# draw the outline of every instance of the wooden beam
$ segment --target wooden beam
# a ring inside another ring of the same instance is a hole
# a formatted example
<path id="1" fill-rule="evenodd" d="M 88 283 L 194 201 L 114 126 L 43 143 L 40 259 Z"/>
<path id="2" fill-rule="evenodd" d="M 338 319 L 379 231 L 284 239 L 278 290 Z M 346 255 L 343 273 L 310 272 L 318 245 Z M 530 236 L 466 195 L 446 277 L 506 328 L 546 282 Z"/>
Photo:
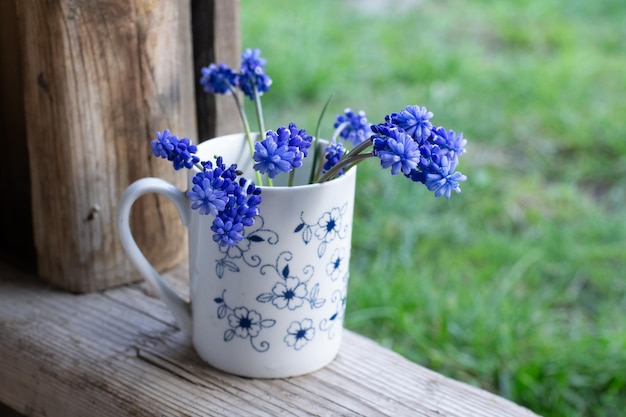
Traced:
<path id="1" fill-rule="evenodd" d="M 306 376 L 269 380 L 241 378 L 220 372 L 202 362 L 173 322 L 171 315 L 159 300 L 147 296 L 139 286 L 128 286 L 99 293 L 73 295 L 48 288 L 0 262 L 0 398 L 0 402 L 28 416 L 66 417 L 79 416 L 222 416 L 331 415 L 354 416 L 417 416 L 530 417 L 536 414 L 498 396 L 450 379 L 415 364 L 366 338 L 346 331 L 339 355 L 328 367 Z M 187 268 L 180 267 L 164 276 L 185 294 Z"/>
<path id="2" fill-rule="evenodd" d="M 29 161 L 26 137 L 26 127 L 22 89 L 22 68 L 15 1 L 0 1 L 0 63 L 0 103 L 0 145 L 3 151 L 2 163 L 0 163 L 0 193 L 2 200 L 0 207 L 0 251 L 8 253 L 9 257 L 33 268 L 36 262 L 35 250 L 33 240 L 33 230 L 31 210 Z"/>
<path id="3" fill-rule="evenodd" d="M 201 68 L 213 63 L 225 63 L 233 68 L 238 68 L 240 63 L 241 45 L 240 22 L 240 0 L 229 1 L 213 0 L 192 0 L 192 22 L 194 49 L 194 63 L 198 128 L 198 136 L 201 141 L 225 134 L 242 132 L 243 128 L 235 105 L 232 97 L 208 94 L 203 91 L 198 81 L 201 75 Z"/>
<path id="4" fill-rule="evenodd" d="M 174 173 L 169 165 L 150 156 L 149 142 L 156 132 L 169 128 L 177 135 L 197 138 L 191 32 L 190 0 L 110 0 L 94 2 L 90 0 L 35 0 L 26 2 L 15 0 L 23 68 L 24 102 L 29 151 L 34 238 L 40 275 L 54 284 L 71 291 L 82 292 L 111 287 L 137 278 L 121 248 L 115 228 L 115 216 L 118 199 L 123 191 L 132 181 L 145 176 L 162 177 L 183 188 L 185 184 L 184 173 Z M 137 241 L 158 270 L 170 268 L 186 256 L 185 235 L 173 206 L 160 197 L 150 196 L 140 199 L 133 213 L 133 228 Z"/>

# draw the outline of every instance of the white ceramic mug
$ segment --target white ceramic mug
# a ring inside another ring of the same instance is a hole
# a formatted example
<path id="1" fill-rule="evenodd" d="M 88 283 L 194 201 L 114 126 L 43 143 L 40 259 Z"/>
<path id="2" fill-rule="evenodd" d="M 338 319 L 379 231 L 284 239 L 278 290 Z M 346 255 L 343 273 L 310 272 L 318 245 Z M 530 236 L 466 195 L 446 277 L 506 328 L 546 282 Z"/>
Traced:
<path id="1" fill-rule="evenodd" d="M 118 224 L 121 241 L 133 264 L 152 285 L 169 308 L 183 331 L 191 336 L 195 350 L 210 365 L 227 372 L 248 377 L 273 378 L 294 376 L 312 372 L 330 363 L 338 352 L 341 340 L 348 279 L 356 172 L 354 167 L 341 177 L 322 184 L 301 185 L 290 187 L 280 186 L 280 177 L 275 178 L 275 187 L 262 187 L 260 215 L 252 226 L 245 228 L 245 238 L 236 246 L 228 247 L 220 246 L 213 241 L 211 227 L 213 216 L 200 215 L 194 210 L 185 194 L 166 181 L 155 178 L 144 178 L 133 183 L 124 193 L 119 204 Z M 146 193 L 159 193 L 174 201 L 184 225 L 188 228 L 190 284 L 190 304 L 184 301 L 171 290 L 145 258 L 133 239 L 129 224 L 130 209 L 135 200 Z M 198 146 L 198 156 L 203 160 L 212 160 L 214 155 L 221 155 L 227 165 L 235 162 L 247 178 L 254 179 L 249 148 L 242 133 L 208 140 Z M 308 180 L 309 170 L 306 166 L 297 169 L 296 184 Z M 189 184 L 198 170 L 189 171 Z"/>

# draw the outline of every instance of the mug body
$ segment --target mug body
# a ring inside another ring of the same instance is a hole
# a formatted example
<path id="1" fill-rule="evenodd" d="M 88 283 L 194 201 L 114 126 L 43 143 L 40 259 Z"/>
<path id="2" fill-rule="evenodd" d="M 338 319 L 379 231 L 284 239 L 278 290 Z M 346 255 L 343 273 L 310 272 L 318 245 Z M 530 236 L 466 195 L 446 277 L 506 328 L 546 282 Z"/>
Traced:
<path id="1" fill-rule="evenodd" d="M 337 179 L 321 184 L 299 185 L 288 187 L 280 185 L 280 176 L 275 178 L 274 187 L 262 187 L 260 214 L 253 225 L 246 228 L 244 239 L 235 246 L 221 246 L 213 241 L 211 227 L 213 217 L 192 212 L 189 227 L 189 252 L 193 337 L 194 347 L 201 358 L 216 368 L 241 376 L 267 378 L 287 377 L 309 373 L 325 366 L 334 359 L 340 347 L 348 281 L 356 172 L 353 168 Z M 254 179 L 251 156 L 243 134 L 224 136 L 204 142 L 198 146 L 198 156 L 203 160 L 213 160 L 214 155 L 222 156 L 226 164 L 236 163 L 248 179 Z M 310 170 L 306 165 L 297 170 L 296 184 L 307 181 Z M 191 170 L 189 184 L 196 171 Z"/>

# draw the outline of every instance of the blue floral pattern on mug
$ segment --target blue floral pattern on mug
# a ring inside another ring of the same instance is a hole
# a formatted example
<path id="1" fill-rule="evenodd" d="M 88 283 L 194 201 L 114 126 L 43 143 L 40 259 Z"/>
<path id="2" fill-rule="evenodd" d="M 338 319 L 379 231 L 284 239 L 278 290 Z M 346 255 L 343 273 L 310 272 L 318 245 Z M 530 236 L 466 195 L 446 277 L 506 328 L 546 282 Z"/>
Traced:
<path id="1" fill-rule="evenodd" d="M 323 319 L 320 323 L 318 328 L 322 331 L 327 332 L 329 340 L 332 340 L 335 336 L 334 328 L 336 324 L 342 322 L 344 317 L 346 304 L 347 284 L 341 291 L 337 290 L 332 295 L 330 300 L 335 308 L 335 312 L 327 319 Z"/>
<path id="2" fill-rule="evenodd" d="M 315 337 L 315 329 L 313 325 L 313 321 L 307 318 L 301 321 L 295 321 L 291 323 L 287 330 L 287 335 L 283 338 L 287 346 L 292 347 L 296 350 L 300 350 Z"/>
<path id="3" fill-rule="evenodd" d="M 221 279 L 230 274 L 234 280 L 245 270 L 258 270 L 259 279 L 270 278 L 267 290 L 254 297 L 255 302 L 272 306 L 278 314 L 274 318 L 266 307 L 243 306 L 229 307 L 225 300 L 225 290 L 214 301 L 218 304 L 217 318 L 226 322 L 227 326 L 223 338 L 224 342 L 230 342 L 236 339 L 248 340 L 253 349 L 261 353 L 270 350 L 270 343 L 262 339 L 263 329 L 284 326 L 283 341 L 287 347 L 299 351 L 321 334 L 326 334 L 329 340 L 335 339 L 336 328 L 341 328 L 344 314 L 349 270 L 349 248 L 341 241 L 350 237 L 350 226 L 344 222 L 344 216 L 348 208 L 348 202 L 340 206 L 336 206 L 313 217 L 303 211 L 300 216 L 301 223 L 292 231 L 300 235 L 303 245 L 318 244 L 314 251 L 320 261 L 314 261 L 318 269 L 310 264 L 293 268 L 294 252 L 288 250 L 279 253 L 274 261 L 269 263 L 258 254 L 263 252 L 260 245 L 278 245 L 280 238 L 279 234 L 265 227 L 263 218 L 259 216 L 255 227 L 235 246 L 222 246 L 219 250 L 223 256 L 216 261 L 216 276 Z M 306 313 L 321 308 L 323 318 L 310 316 L 285 323 L 278 311 L 302 311 Z M 322 288 L 333 295 L 328 300 L 320 295 Z M 310 224 L 307 219 L 315 219 Z M 302 260 L 297 265 L 303 265 Z"/>
<path id="4" fill-rule="evenodd" d="M 216 262 L 216 275 L 221 279 L 227 271 L 238 273 L 241 267 L 237 264 L 238 259 L 250 267 L 257 267 L 261 264 L 262 260 L 258 255 L 251 252 L 255 244 L 265 243 L 271 245 L 276 245 L 280 239 L 277 233 L 264 228 L 264 220 L 262 216 L 258 215 L 255 222 L 255 228 L 248 232 L 245 237 L 234 246 L 219 246 L 219 251 L 225 255 Z"/>
<path id="5" fill-rule="evenodd" d="M 223 338 L 226 343 L 237 337 L 244 339 L 250 339 L 251 346 L 258 352 L 265 352 L 270 348 L 270 344 L 266 341 L 257 342 L 256 339 L 260 334 L 263 328 L 267 328 L 272 327 L 276 324 L 276 320 L 270 319 L 263 319 L 261 315 L 256 311 L 242 306 L 231 309 L 227 305 L 224 298 L 224 292 L 222 296 L 214 299 L 215 302 L 219 304 L 217 315 L 219 319 L 227 318 L 229 327 L 225 332 Z"/>
<path id="6" fill-rule="evenodd" d="M 333 282 L 340 278 L 344 281 L 347 281 L 348 269 L 348 264 L 344 248 L 336 248 L 331 256 L 330 260 L 326 267 L 326 272 Z"/>
<path id="7" fill-rule="evenodd" d="M 257 297 L 257 301 L 264 303 L 270 302 L 279 309 L 287 308 L 293 310 L 301 308 L 307 300 L 311 308 L 321 308 L 325 303 L 325 299 L 318 299 L 319 289 L 319 283 L 317 283 L 309 290 L 306 283 L 313 277 L 314 272 L 314 268 L 308 264 L 303 271 L 305 278 L 301 280 L 300 278 L 290 275 L 289 261 L 293 258 L 292 252 L 281 252 L 274 266 L 268 263 L 261 268 L 261 273 L 264 275 L 268 273 L 275 273 L 280 280 L 273 287 L 271 292 L 261 294 Z"/>
<path id="8" fill-rule="evenodd" d="M 349 234 L 349 225 L 343 225 L 343 217 L 346 212 L 348 206 L 346 202 L 342 207 L 335 207 L 321 215 L 315 223 L 307 223 L 304 219 L 304 211 L 301 215 L 302 222 L 295 228 L 294 232 L 297 233 L 301 232 L 303 241 L 307 245 L 312 241 L 315 236 L 319 242 L 317 253 L 319 258 L 323 258 L 328 244 L 336 239 L 345 239 Z"/>

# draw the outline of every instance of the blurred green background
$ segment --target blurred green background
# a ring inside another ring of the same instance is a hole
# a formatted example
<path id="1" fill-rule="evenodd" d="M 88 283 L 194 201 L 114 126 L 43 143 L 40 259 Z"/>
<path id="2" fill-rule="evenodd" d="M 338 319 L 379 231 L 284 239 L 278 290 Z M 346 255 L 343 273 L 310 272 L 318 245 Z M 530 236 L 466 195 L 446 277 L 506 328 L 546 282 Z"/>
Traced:
<path id="1" fill-rule="evenodd" d="M 274 83 L 263 99 L 267 128 L 275 129 L 292 121 L 313 133 L 319 113 L 329 96 L 334 94 L 320 135 L 330 137 L 335 114 L 347 107 L 365 110 L 371 123 L 381 122 L 385 115 L 413 103 L 425 106 L 434 113 L 433 123 L 464 133 L 469 142 L 458 168 L 469 179 L 450 200 L 437 199 L 420 185 L 382 171 L 373 160 L 360 165 L 346 326 L 433 370 L 502 395 L 545 416 L 621 416 L 626 408 L 626 23 L 625 0 L 471 0 L 319 0 L 313 1 L 241 0 L 243 47 L 261 48 Z"/>

